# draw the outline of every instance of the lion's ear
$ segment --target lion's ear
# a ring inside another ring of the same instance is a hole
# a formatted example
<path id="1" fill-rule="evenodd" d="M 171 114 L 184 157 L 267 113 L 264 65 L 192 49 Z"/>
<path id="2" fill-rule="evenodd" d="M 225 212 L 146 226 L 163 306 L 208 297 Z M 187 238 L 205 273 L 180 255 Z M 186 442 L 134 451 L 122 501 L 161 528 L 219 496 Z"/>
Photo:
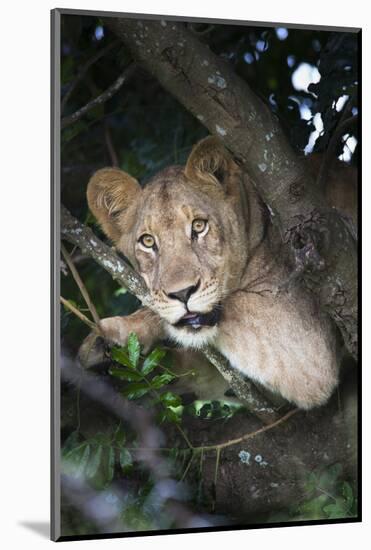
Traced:
<path id="1" fill-rule="evenodd" d="M 232 157 L 218 138 L 210 136 L 202 140 L 194 146 L 188 159 L 185 169 L 185 174 L 187 178 L 193 181 L 198 181 L 206 183 L 219 183 L 228 187 L 228 181 L 231 174 L 237 167 Z"/>
<path id="2" fill-rule="evenodd" d="M 97 171 L 91 178 L 88 184 L 87 191 L 87 199 L 90 210 L 94 215 L 105 233 L 111 240 L 117 241 L 120 236 L 119 215 L 127 209 L 138 197 L 141 192 L 141 188 L 137 180 L 121 170 L 114 168 L 105 168 Z"/>

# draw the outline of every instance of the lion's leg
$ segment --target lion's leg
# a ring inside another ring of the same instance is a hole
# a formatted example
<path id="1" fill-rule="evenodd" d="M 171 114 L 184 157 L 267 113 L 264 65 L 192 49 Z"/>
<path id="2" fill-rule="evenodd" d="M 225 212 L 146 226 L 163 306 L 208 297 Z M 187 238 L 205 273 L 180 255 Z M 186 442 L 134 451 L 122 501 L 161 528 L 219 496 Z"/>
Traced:
<path id="1" fill-rule="evenodd" d="M 83 342 L 79 350 L 78 355 L 79 359 L 83 366 L 90 367 L 95 365 L 103 361 L 105 356 L 105 342 L 122 346 L 126 345 L 128 340 L 129 334 L 134 332 L 137 336 L 144 352 L 147 353 L 163 336 L 161 319 L 155 313 L 146 308 L 142 308 L 132 314 L 127 316 L 118 316 L 102 319 L 99 325 L 101 335 L 93 331 Z"/>
<path id="2" fill-rule="evenodd" d="M 195 350 L 180 348 L 173 349 L 168 350 L 172 365 L 171 369 L 178 377 L 171 386 L 171 390 L 179 394 L 192 395 L 195 399 L 211 401 L 222 400 L 233 402 L 239 402 L 237 398 L 231 395 L 230 385 L 213 365 L 207 359 L 201 352 Z"/>
<path id="3" fill-rule="evenodd" d="M 130 333 L 134 332 L 137 336 L 144 352 L 147 353 L 155 343 L 163 337 L 162 323 L 157 314 L 146 308 L 142 308 L 132 314 L 127 316 L 120 316 L 112 317 L 101 320 L 100 327 L 104 336 L 108 341 L 121 346 L 126 345 Z"/>

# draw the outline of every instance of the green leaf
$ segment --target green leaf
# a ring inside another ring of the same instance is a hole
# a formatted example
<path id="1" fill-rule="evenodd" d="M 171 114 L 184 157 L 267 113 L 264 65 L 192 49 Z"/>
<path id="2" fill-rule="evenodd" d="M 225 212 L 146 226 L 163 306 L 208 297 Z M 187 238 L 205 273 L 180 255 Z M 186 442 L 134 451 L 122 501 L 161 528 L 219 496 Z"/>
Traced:
<path id="1" fill-rule="evenodd" d="M 89 438 L 89 443 L 93 445 L 95 445 L 110 446 L 112 437 L 110 433 L 108 433 L 98 432 Z"/>
<path id="2" fill-rule="evenodd" d="M 124 525 L 129 529 L 133 531 L 142 531 L 152 529 L 154 529 L 154 525 L 149 514 L 145 512 L 142 506 L 135 504 L 131 504 L 133 505 L 126 506 L 124 511 L 122 514 L 122 520 Z"/>
<path id="3" fill-rule="evenodd" d="M 300 512 L 304 517 L 304 519 L 320 519 L 325 517 L 325 514 L 323 510 L 324 505 L 328 502 L 328 497 L 325 495 L 320 495 L 320 496 L 301 504 L 299 507 Z"/>
<path id="4" fill-rule="evenodd" d="M 130 359 L 127 353 L 124 348 L 120 347 L 115 347 L 111 349 L 111 358 L 121 364 L 131 369 L 135 368 Z"/>
<path id="5" fill-rule="evenodd" d="M 76 447 L 71 450 L 63 457 L 63 461 L 62 468 L 63 472 L 68 475 L 75 478 L 80 478 L 83 474 L 88 462 L 90 453 L 90 446 L 86 441 L 77 447 Z"/>
<path id="6" fill-rule="evenodd" d="M 121 380 L 129 381 L 130 382 L 135 382 L 140 381 L 144 378 L 141 374 L 136 371 L 132 370 L 119 368 L 115 367 L 113 367 L 109 369 L 109 374 Z"/>
<path id="7" fill-rule="evenodd" d="M 166 406 L 169 407 L 177 407 L 181 405 L 182 403 L 180 396 L 177 395 L 171 392 L 164 392 L 160 397 L 161 402 Z"/>
<path id="8" fill-rule="evenodd" d="M 123 429 L 120 422 L 117 428 L 114 435 L 114 440 L 117 446 L 121 447 L 125 444 L 126 438 L 126 434 Z"/>
<path id="9" fill-rule="evenodd" d="M 120 465 L 123 472 L 126 473 L 131 470 L 131 469 L 133 465 L 132 455 L 131 454 L 127 449 L 123 448 L 120 452 Z"/>
<path id="10" fill-rule="evenodd" d="M 167 353 L 166 353 L 161 362 L 162 366 L 166 367 L 167 369 L 171 370 L 173 363 L 171 354 Z"/>
<path id="11" fill-rule="evenodd" d="M 126 397 L 131 400 L 137 399 L 141 397 L 150 391 L 151 388 L 144 382 L 143 383 L 137 382 L 139 383 L 133 383 L 127 386 L 122 392 L 122 394 Z"/>
<path id="12" fill-rule="evenodd" d="M 89 462 L 86 469 L 86 474 L 87 478 L 91 479 L 91 478 L 95 477 L 99 469 L 101 462 L 103 450 L 103 446 L 99 444 L 99 446 L 95 448 L 91 454 Z"/>
<path id="13" fill-rule="evenodd" d="M 90 483 L 97 489 L 101 490 L 107 487 L 111 482 L 113 478 L 114 473 L 115 459 L 115 452 L 113 447 L 103 447 L 99 467 L 94 477 L 90 479 Z"/>
<path id="14" fill-rule="evenodd" d="M 139 341 L 136 334 L 133 332 L 129 334 L 128 342 L 128 346 L 129 358 L 132 365 L 135 369 L 137 366 L 140 354 L 140 346 Z"/>
<path id="15" fill-rule="evenodd" d="M 343 485 L 342 489 L 342 493 L 347 503 L 347 505 L 349 509 L 353 506 L 354 498 L 353 490 L 351 486 L 348 482 L 344 482 Z"/>
<path id="16" fill-rule="evenodd" d="M 338 463 L 327 468 L 321 475 L 319 481 L 319 487 L 324 490 L 328 492 L 332 491 L 342 471 L 342 466 Z"/>
<path id="17" fill-rule="evenodd" d="M 323 510 L 327 515 L 329 519 L 343 518 L 348 516 L 348 510 L 345 499 L 341 498 L 337 498 L 335 503 L 324 506 Z"/>
<path id="18" fill-rule="evenodd" d="M 175 379 L 175 376 L 168 374 L 162 374 L 154 377 L 151 381 L 151 387 L 154 389 L 158 389 L 168 384 L 173 380 Z"/>
<path id="19" fill-rule="evenodd" d="M 142 367 L 141 371 L 143 375 L 147 375 L 155 369 L 166 354 L 166 351 L 159 348 L 155 348 L 148 356 L 145 360 Z"/>
<path id="20" fill-rule="evenodd" d="M 62 456 L 64 456 L 68 453 L 74 448 L 78 446 L 79 446 L 80 435 L 78 430 L 75 430 L 68 436 L 63 445 L 62 452 Z"/>
<path id="21" fill-rule="evenodd" d="M 305 490 L 307 493 L 311 493 L 317 488 L 318 482 L 316 474 L 313 472 L 312 471 L 309 475 L 307 480 L 304 486 Z"/>
<path id="22" fill-rule="evenodd" d="M 111 482 L 113 478 L 114 473 L 115 457 L 114 449 L 115 448 L 111 447 L 107 450 L 108 457 L 107 458 L 107 483 Z"/>
<path id="23" fill-rule="evenodd" d="M 166 409 L 161 411 L 160 411 L 157 417 L 159 422 L 161 423 L 165 421 L 168 422 L 174 423 L 178 423 L 180 420 L 180 415 L 176 412 L 169 408 Z"/>
<path id="24" fill-rule="evenodd" d="M 201 407 L 198 412 L 198 416 L 205 419 L 211 417 L 212 413 L 212 406 L 210 402 L 208 402 Z"/>
<path id="25" fill-rule="evenodd" d="M 119 297 L 119 296 L 127 294 L 127 289 L 123 287 L 121 287 L 115 291 L 114 294 L 115 297 Z"/>
<path id="26" fill-rule="evenodd" d="M 76 473 L 76 477 L 82 477 L 87 466 L 90 454 L 90 445 L 86 443 L 86 446 L 81 457 Z"/>

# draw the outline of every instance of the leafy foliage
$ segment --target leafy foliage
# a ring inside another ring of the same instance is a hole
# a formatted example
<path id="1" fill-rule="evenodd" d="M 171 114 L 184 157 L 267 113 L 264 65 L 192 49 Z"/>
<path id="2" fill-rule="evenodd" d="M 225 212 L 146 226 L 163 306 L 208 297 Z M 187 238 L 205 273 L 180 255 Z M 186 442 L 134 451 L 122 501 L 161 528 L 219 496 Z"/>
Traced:
<path id="1" fill-rule="evenodd" d="M 166 355 L 166 350 L 159 348 L 154 348 L 147 357 L 141 357 L 140 346 L 137 336 L 132 332 L 128 339 L 128 345 L 124 348 L 113 348 L 111 351 L 111 356 L 120 366 L 111 367 L 109 370 L 110 375 L 124 383 L 120 391 L 123 396 L 131 400 L 136 400 L 148 394 L 152 396 L 151 400 L 146 404 L 149 406 L 161 406 L 157 416 L 160 421 L 179 422 L 182 409 L 182 402 L 180 397 L 170 391 L 165 391 L 163 394 L 163 389 L 178 377 L 169 368 L 164 366 L 162 362 Z"/>
<path id="2" fill-rule="evenodd" d="M 335 519 L 356 517 L 357 513 L 357 500 L 351 483 L 344 478 L 342 464 L 336 463 L 324 469 L 319 468 L 308 474 L 304 489 L 306 493 L 301 502 L 297 505 L 292 506 L 289 510 L 269 515 L 268 522 L 330 519 Z"/>
<path id="3" fill-rule="evenodd" d="M 76 479 L 83 480 L 96 489 L 102 490 L 108 487 L 113 480 L 116 460 L 121 465 L 122 473 L 128 474 L 133 463 L 131 453 L 124 447 L 125 439 L 119 425 L 112 438 L 103 433 L 98 433 L 87 439 L 81 436 L 78 431 L 72 432 L 65 442 L 62 449 L 62 473 Z M 126 457 L 121 462 L 121 456 Z"/>
<path id="4" fill-rule="evenodd" d="M 120 386 L 119 390 L 123 397 L 132 400 L 139 400 L 145 396 L 149 397 L 143 405 L 149 408 L 158 408 L 158 418 L 160 422 L 180 422 L 182 407 L 181 397 L 166 388 L 178 376 L 171 372 L 170 368 L 162 365 L 162 361 L 167 353 L 164 349 L 156 348 L 147 356 L 143 357 L 138 339 L 135 333 L 130 333 L 127 346 L 112 348 L 111 355 L 115 365 L 109 368 L 109 374 Z M 127 435 L 120 422 L 116 429 L 112 432 L 104 433 L 99 432 L 88 438 L 84 438 L 78 431 L 73 431 L 64 442 L 62 449 L 63 472 L 71 477 L 84 479 L 97 488 L 101 489 L 105 488 L 112 482 L 116 466 L 120 466 L 121 475 L 130 473 L 135 463 L 130 449 L 127 445 Z M 130 444 L 133 449 L 136 443 L 134 439 Z"/>

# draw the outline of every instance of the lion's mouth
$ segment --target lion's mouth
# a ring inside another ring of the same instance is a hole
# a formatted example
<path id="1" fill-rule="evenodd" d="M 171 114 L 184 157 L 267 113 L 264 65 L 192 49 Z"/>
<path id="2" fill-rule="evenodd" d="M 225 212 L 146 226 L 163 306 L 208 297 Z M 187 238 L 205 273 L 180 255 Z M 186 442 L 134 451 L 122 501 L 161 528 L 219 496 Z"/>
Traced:
<path id="1" fill-rule="evenodd" d="M 199 329 L 203 327 L 212 327 L 216 325 L 220 319 L 221 314 L 220 307 L 215 307 L 211 312 L 205 313 L 188 313 L 181 318 L 174 326 L 179 328 L 184 327 L 189 327 L 195 330 Z"/>

